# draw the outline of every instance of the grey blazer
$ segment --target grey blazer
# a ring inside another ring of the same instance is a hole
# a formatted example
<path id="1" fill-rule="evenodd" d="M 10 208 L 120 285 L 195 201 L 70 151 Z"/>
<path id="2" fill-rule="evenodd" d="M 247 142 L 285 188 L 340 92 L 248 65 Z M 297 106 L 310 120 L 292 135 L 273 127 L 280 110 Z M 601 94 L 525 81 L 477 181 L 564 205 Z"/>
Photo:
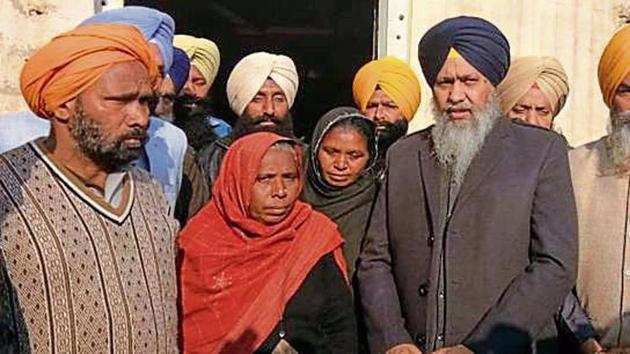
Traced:
<path id="1" fill-rule="evenodd" d="M 555 336 L 554 315 L 575 282 L 577 258 L 577 219 L 565 140 L 556 133 L 501 118 L 487 137 L 483 147 L 470 165 L 450 216 L 442 205 L 447 191 L 444 169 L 440 167 L 431 152 L 431 128 L 407 136 L 390 148 L 386 178 L 378 196 L 360 258 L 358 277 L 361 299 L 372 353 L 382 353 L 396 344 L 413 343 L 427 352 L 434 349 L 436 335 L 430 325 L 437 317 L 436 271 L 438 264 L 435 249 L 444 248 L 446 260 L 444 344 L 448 346 L 463 344 L 476 353 L 524 353 L 538 351 Z"/>

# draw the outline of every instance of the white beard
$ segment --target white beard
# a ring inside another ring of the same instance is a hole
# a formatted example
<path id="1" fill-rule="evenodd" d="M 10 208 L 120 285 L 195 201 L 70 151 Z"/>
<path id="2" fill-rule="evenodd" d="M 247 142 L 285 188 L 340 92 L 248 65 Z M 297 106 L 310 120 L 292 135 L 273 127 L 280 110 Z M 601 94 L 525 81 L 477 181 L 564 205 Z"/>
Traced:
<path id="1" fill-rule="evenodd" d="M 460 186 L 473 159 L 477 155 L 481 148 L 487 135 L 501 116 L 497 95 L 493 93 L 489 98 L 485 108 L 481 111 L 472 111 L 473 116 L 472 119 L 457 121 L 453 121 L 449 120 L 447 114 L 439 111 L 433 101 L 433 113 L 435 124 L 432 130 L 433 148 L 439 163 L 449 171 L 453 182 Z"/>
<path id="2" fill-rule="evenodd" d="M 627 174 L 630 170 L 630 112 L 619 112 L 611 111 L 610 116 L 611 132 L 606 138 L 606 142 L 607 152 L 612 165 L 602 166 L 604 175 L 617 175 L 619 176 Z"/>

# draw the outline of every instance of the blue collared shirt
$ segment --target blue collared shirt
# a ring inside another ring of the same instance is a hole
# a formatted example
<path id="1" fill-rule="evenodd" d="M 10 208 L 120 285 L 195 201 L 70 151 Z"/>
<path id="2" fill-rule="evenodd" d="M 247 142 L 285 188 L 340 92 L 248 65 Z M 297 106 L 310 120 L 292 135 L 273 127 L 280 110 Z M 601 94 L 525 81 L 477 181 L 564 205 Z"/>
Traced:
<path id="1" fill-rule="evenodd" d="M 213 130 L 214 134 L 219 138 L 222 138 L 230 134 L 232 130 L 232 128 L 227 122 L 217 117 L 210 116 L 206 117 L 206 122 L 210 125 Z"/>

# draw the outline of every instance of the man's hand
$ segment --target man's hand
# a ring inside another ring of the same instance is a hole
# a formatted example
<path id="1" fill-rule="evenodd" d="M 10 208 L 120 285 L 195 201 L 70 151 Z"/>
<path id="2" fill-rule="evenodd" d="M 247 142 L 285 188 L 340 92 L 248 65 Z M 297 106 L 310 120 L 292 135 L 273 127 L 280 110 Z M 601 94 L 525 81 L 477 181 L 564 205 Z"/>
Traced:
<path id="1" fill-rule="evenodd" d="M 470 350 L 462 345 L 458 345 L 454 347 L 451 347 L 443 348 L 432 353 L 435 354 L 475 354 Z"/>
<path id="2" fill-rule="evenodd" d="M 630 348 L 610 348 L 612 349 L 603 350 L 599 353 L 614 354 L 629 354 L 630 352 Z"/>
<path id="3" fill-rule="evenodd" d="M 580 345 L 580 349 L 582 354 L 593 354 L 600 353 L 604 352 L 604 349 L 595 338 L 589 338 L 589 339 L 585 341 Z"/>
<path id="4" fill-rule="evenodd" d="M 400 344 L 393 347 L 386 351 L 386 354 L 422 354 L 422 353 L 415 345 L 409 344 Z"/>

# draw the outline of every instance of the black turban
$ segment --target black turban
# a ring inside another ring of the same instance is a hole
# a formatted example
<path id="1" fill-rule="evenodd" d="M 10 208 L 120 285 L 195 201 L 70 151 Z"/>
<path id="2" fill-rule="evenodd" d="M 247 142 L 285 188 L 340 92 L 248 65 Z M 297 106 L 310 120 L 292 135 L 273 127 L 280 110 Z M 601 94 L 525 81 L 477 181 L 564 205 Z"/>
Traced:
<path id="1" fill-rule="evenodd" d="M 475 17 L 461 16 L 442 21 L 433 27 L 424 35 L 419 44 L 418 53 L 421 66 L 425 77 L 430 86 L 434 85 L 437 75 L 446 60 L 451 48 L 455 49 L 465 60 L 480 72 L 496 87 L 507 74 L 510 61 L 510 48 L 507 39 L 497 27 L 488 21 Z"/>

